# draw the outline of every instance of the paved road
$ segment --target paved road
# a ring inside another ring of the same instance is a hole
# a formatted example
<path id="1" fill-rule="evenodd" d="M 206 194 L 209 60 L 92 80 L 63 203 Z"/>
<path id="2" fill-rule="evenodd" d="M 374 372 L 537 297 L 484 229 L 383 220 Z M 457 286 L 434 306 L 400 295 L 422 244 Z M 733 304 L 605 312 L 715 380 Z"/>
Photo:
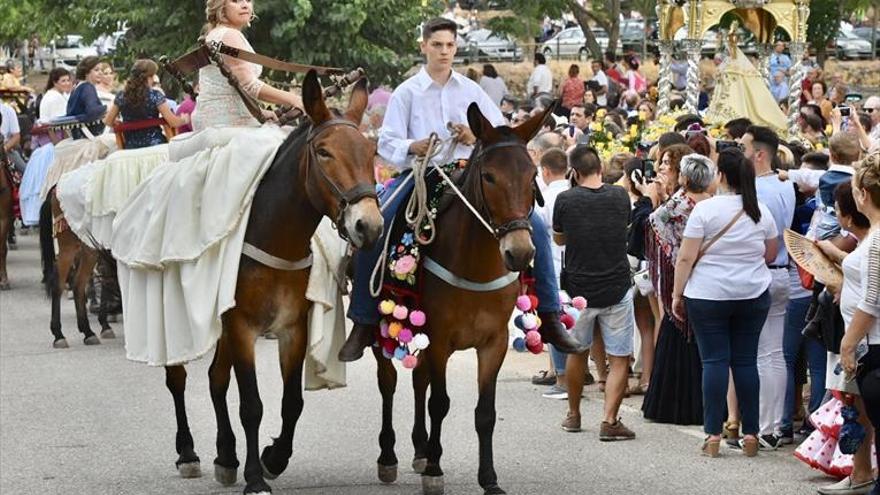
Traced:
<path id="1" fill-rule="evenodd" d="M 95 347 L 84 347 L 77 335 L 71 302 L 63 303 L 63 324 L 71 349 L 50 349 L 49 306 L 39 284 L 36 236 L 20 237 L 21 249 L 10 253 L 9 268 L 14 290 L 0 294 L 0 494 L 240 494 L 243 485 L 223 488 L 211 478 L 215 424 L 207 386 L 207 358 L 189 365 L 189 414 L 205 477 L 182 481 L 174 469 L 174 419 L 171 400 L 165 389 L 163 370 L 125 361 L 122 324 L 114 325 L 120 337 Z M 514 494 L 584 493 L 619 494 L 807 494 L 827 480 L 793 458 L 791 448 L 749 459 L 726 449 L 720 459 L 699 457 L 700 429 L 645 423 L 638 412 L 639 398 L 627 399 L 622 419 L 638 433 L 635 442 L 604 444 L 597 439 L 602 397 L 592 387 L 584 406 L 586 433 L 568 434 L 559 429 L 565 403 L 540 398 L 541 389 L 528 383 L 531 373 L 546 362 L 546 357 L 510 353 L 502 371 L 498 391 L 499 422 L 496 427 L 496 463 L 501 485 Z M 380 402 L 374 379 L 375 361 L 365 358 L 349 368 L 349 387 L 336 391 L 306 393 L 306 407 L 297 429 L 294 457 L 286 474 L 271 483 L 277 493 L 320 494 L 420 494 L 420 478 L 404 468 L 396 485 L 381 485 L 375 478 Z M 449 494 L 480 494 L 476 479 L 477 440 L 473 427 L 473 410 L 476 401 L 475 354 L 463 352 L 452 359 L 449 369 L 452 406 L 445 428 L 443 465 Z M 274 341 L 258 341 L 260 387 L 265 406 L 261 446 L 280 430 L 280 382 Z M 400 460 L 410 460 L 411 387 L 400 383 L 396 415 Z M 242 462 L 244 438 L 237 416 L 237 388 L 230 388 L 230 407 Z"/>

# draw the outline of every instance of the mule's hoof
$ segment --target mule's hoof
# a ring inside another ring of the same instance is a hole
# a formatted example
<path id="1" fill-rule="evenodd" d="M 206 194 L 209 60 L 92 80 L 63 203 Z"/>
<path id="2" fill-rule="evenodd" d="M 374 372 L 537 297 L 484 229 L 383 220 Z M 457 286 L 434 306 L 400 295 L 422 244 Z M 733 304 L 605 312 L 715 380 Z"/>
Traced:
<path id="1" fill-rule="evenodd" d="M 506 492 L 497 485 L 493 485 L 485 488 L 484 495 L 506 495 Z"/>
<path id="2" fill-rule="evenodd" d="M 84 344 L 88 346 L 98 345 L 102 344 L 96 335 L 91 335 L 89 336 L 84 338 Z"/>
<path id="3" fill-rule="evenodd" d="M 0 291 L 6 291 L 11 289 L 10 284 L 6 281 L 2 282 L 0 282 Z"/>
<path id="4" fill-rule="evenodd" d="M 219 483 L 224 486 L 229 486 L 234 485 L 237 481 L 237 468 L 229 468 L 216 464 L 214 466 L 214 474 L 215 480 Z"/>
<path id="5" fill-rule="evenodd" d="M 422 475 L 422 487 L 424 495 L 444 495 L 444 476 L 430 476 Z"/>
<path id="6" fill-rule="evenodd" d="M 263 474 L 263 477 L 268 480 L 273 480 L 277 479 L 279 475 L 278 474 L 274 474 L 268 469 L 263 461 L 262 457 L 261 456 L 260 461 L 260 462 Z M 265 450 L 264 453 L 265 455 Z"/>
<path id="7" fill-rule="evenodd" d="M 104 339 L 113 339 L 117 338 L 115 333 L 111 328 L 108 328 L 101 331 L 100 337 Z"/>
<path id="8" fill-rule="evenodd" d="M 377 471 L 379 480 L 383 483 L 393 483 L 397 480 L 398 472 L 398 466 L 397 464 L 389 466 L 378 464 L 378 468 Z"/>
<path id="9" fill-rule="evenodd" d="M 271 331 L 269 331 L 264 333 L 264 338 L 267 340 L 277 340 L 278 338 L 277 334 Z"/>
<path id="10" fill-rule="evenodd" d="M 182 478 L 187 479 L 196 478 L 200 478 L 202 475 L 200 466 L 200 462 L 196 461 L 194 462 L 190 462 L 180 463 L 177 467 L 179 473 Z"/>
<path id="11" fill-rule="evenodd" d="M 65 338 L 62 338 L 55 340 L 52 345 L 54 349 L 65 349 L 69 348 L 69 345 Z"/>
<path id="12" fill-rule="evenodd" d="M 427 464 L 427 458 L 414 458 L 412 462 L 412 468 L 415 473 L 421 474 L 425 471 Z"/>

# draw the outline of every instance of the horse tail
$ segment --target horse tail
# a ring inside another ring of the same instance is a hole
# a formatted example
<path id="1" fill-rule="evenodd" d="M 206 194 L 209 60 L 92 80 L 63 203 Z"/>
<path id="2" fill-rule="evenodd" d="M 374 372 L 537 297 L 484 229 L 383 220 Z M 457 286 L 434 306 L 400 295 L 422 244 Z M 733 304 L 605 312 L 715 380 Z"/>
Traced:
<path id="1" fill-rule="evenodd" d="M 58 284 L 58 274 L 55 256 L 55 251 L 53 233 L 53 220 L 51 202 L 51 198 L 47 197 L 40 208 L 39 229 L 41 260 L 43 275 L 47 297 L 51 297 L 54 289 Z"/>

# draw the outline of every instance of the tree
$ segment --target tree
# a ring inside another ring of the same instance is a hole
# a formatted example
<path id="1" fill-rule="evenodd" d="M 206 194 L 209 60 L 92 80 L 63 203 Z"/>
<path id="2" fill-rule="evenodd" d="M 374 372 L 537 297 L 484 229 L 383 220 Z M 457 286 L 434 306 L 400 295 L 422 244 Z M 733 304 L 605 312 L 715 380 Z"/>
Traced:
<path id="1" fill-rule="evenodd" d="M 318 65 L 329 65 L 351 68 L 363 66 L 374 82 L 396 82 L 415 61 L 418 23 L 440 12 L 439 0 L 261 0 L 255 4 L 258 18 L 246 33 L 256 51 L 273 57 Z M 133 58 L 143 56 L 157 58 L 161 55 L 175 57 L 194 47 L 204 20 L 204 0 L 152 0 L 148 2 L 130 2 L 126 0 L 31 0 L 24 2 L 17 0 L 0 0 L 0 10 L 4 15 L 0 36 L 6 39 L 24 38 L 36 32 L 48 37 L 71 32 L 83 34 L 92 39 L 101 34 L 115 31 L 120 23 L 125 22 L 130 28 L 119 51 L 119 61 L 125 66 L 130 64 Z M 15 24 L 7 22 L 10 15 Z"/>
<path id="2" fill-rule="evenodd" d="M 827 46 L 837 37 L 841 21 L 848 12 L 864 11 L 873 4 L 875 9 L 880 7 L 880 3 L 876 0 L 811 0 L 810 5 L 810 15 L 808 19 L 807 40 L 816 52 L 818 65 L 823 66 L 827 56 Z"/>
<path id="3" fill-rule="evenodd" d="M 584 34 L 587 48 L 593 57 L 601 59 L 603 55 L 602 50 L 591 29 L 591 24 L 595 24 L 605 30 L 609 35 L 608 51 L 615 52 L 619 37 L 619 23 L 621 4 L 621 0 L 586 0 L 582 2 L 578 0 L 510 0 L 511 15 L 499 17 L 490 21 L 490 27 L 494 30 L 516 34 L 520 34 L 531 26 L 535 20 L 539 20 L 547 16 L 554 18 L 561 18 L 564 13 L 571 12 L 577 21 Z"/>

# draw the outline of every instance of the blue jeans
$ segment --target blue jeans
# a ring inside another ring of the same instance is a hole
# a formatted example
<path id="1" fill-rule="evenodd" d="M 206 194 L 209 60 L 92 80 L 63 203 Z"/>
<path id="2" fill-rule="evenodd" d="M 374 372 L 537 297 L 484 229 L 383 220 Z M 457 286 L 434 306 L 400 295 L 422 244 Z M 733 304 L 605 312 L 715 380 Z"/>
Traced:
<path id="1" fill-rule="evenodd" d="M 759 419 L 759 380 L 757 366 L 758 340 L 771 305 L 769 290 L 756 299 L 719 301 L 685 298 L 687 313 L 697 341 L 703 367 L 702 381 L 704 421 L 704 432 L 710 435 L 720 435 L 725 415 L 729 370 L 732 370 L 734 382 L 742 417 L 742 433 L 757 435 Z"/>
<path id="2" fill-rule="evenodd" d="M 370 277 L 384 247 L 385 236 L 389 235 L 392 223 L 399 209 L 410 196 L 415 185 L 411 180 L 386 208 L 384 203 L 409 175 L 411 171 L 406 171 L 395 179 L 380 196 L 380 202 L 385 209 L 382 213 L 386 228 L 383 236 L 370 251 L 359 250 L 354 256 L 355 271 L 348 316 L 355 324 L 372 325 L 378 324 L 380 317 L 378 310 L 379 299 L 370 296 Z M 539 301 L 538 311 L 558 313 L 560 309 L 558 284 L 553 263 L 549 232 L 540 215 L 531 214 L 530 219 L 532 230 L 532 241 L 536 249 L 533 264 L 533 273 L 535 280 L 535 291 Z M 438 224 L 438 228 L 442 228 L 442 224 Z"/>
<path id="3" fill-rule="evenodd" d="M 793 429 L 793 408 L 795 385 L 795 369 L 798 353 L 802 348 L 805 355 L 810 376 L 811 389 L 809 412 L 813 412 L 821 405 L 825 390 L 826 352 L 822 344 L 811 338 L 806 338 L 802 336 L 806 316 L 811 300 L 810 296 L 790 300 L 787 307 L 783 344 L 783 349 L 788 378 L 785 397 L 785 407 L 782 422 L 783 431 Z"/>

